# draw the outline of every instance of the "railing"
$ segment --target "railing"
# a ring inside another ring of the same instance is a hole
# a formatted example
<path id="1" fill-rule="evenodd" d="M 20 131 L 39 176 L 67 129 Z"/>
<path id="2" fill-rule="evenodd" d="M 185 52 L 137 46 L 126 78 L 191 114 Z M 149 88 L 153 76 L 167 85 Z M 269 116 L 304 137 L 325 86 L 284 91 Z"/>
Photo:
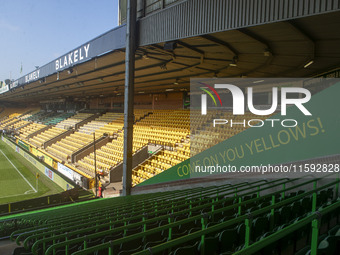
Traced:
<path id="1" fill-rule="evenodd" d="M 51 195 L 32 199 L 21 201 L 5 204 L 0 205 L 0 217 L 8 215 L 12 213 L 25 212 L 49 207 L 58 205 L 65 204 L 78 200 L 78 192 L 79 188 L 74 188 L 74 189 L 62 192 L 58 194 Z"/>
<path id="2" fill-rule="evenodd" d="M 149 220 L 143 219 L 143 221 L 114 229 L 95 234 L 88 235 L 87 237 L 82 237 L 67 241 L 61 242 L 57 244 L 50 246 L 46 252 L 48 254 L 57 248 L 62 247 L 67 247 L 72 244 L 83 242 L 86 244 L 87 240 L 100 237 L 122 231 L 139 226 L 142 226 L 155 221 L 165 220 L 169 220 L 170 224 L 168 225 L 156 228 L 143 233 L 133 235 L 116 240 L 110 243 L 107 243 L 86 249 L 79 254 L 87 254 L 96 250 L 110 249 L 114 246 L 152 234 L 168 229 L 170 238 L 171 240 L 171 228 L 203 218 L 201 215 L 191 217 L 191 218 L 172 223 L 171 219 L 176 216 L 182 215 L 184 213 L 190 213 L 194 210 L 203 209 L 211 206 L 211 212 L 206 213 L 211 216 L 218 213 L 236 208 L 239 208 L 239 214 L 241 214 L 241 208 L 247 204 L 255 202 L 258 198 L 248 200 L 243 202 L 240 196 L 236 195 L 235 198 L 238 199 L 240 203 L 216 210 L 212 209 L 230 198 L 222 199 L 217 201 L 213 201 L 204 205 L 174 213 L 171 216 L 167 215 L 154 218 Z M 275 195 L 304 186 L 311 183 L 316 182 L 316 180 L 311 180 L 302 184 L 294 186 L 288 189 L 284 188 L 283 191 L 278 191 L 260 198 L 272 197 L 274 200 L 274 204 L 270 206 L 255 212 L 253 216 L 259 215 L 267 211 L 271 211 L 274 209 L 302 198 L 320 190 L 334 185 L 338 185 L 339 180 L 309 192 L 302 194 L 290 199 L 286 199 L 285 201 L 275 204 Z M 239 222 L 248 219 L 248 216 L 241 216 L 234 220 L 229 222 L 227 226 L 229 226 Z M 37 242 L 33 245 L 32 250 L 35 253 L 39 243 L 51 241 L 54 239 L 52 238 Z M 129 220 L 140 218 L 142 216 L 136 216 L 131 218 L 119 221 L 115 221 L 114 224 L 123 223 Z M 71 235 L 71 233 L 54 236 L 54 238 L 64 238 L 68 239 Z M 87 228 L 87 230 L 94 230 L 105 226 L 103 225 L 98 225 L 91 228 Z M 316 208 L 316 196 L 313 196 L 313 208 Z M 274 185 L 264 188 L 258 189 L 258 192 L 271 188 L 275 185 Z M 221 229 L 227 227 L 222 222 Z M 107 226 L 114 225 L 111 221 Z M 72 235 L 80 233 L 77 232 L 73 232 Z M 187 204 L 183 204 L 182 207 L 188 206 Z M 283 185 L 282 183 L 276 185 Z M 241 195 L 244 196 L 248 193 Z M 252 195 L 255 192 L 251 192 Z M 161 214 L 161 211 L 157 212 Z M 143 211 L 140 212 L 142 215 Z"/>
<path id="3" fill-rule="evenodd" d="M 155 202 L 156 200 L 156 208 L 155 213 L 160 213 L 163 211 L 159 210 L 157 212 L 157 201 L 158 199 L 163 202 L 170 198 L 174 198 L 175 194 L 178 197 L 184 197 L 189 198 L 195 195 L 194 190 L 196 190 L 196 196 L 202 196 L 202 188 L 197 188 L 197 189 L 191 190 L 191 194 L 188 194 L 188 191 L 174 192 L 170 192 L 156 198 L 152 195 L 147 195 L 135 196 L 137 201 L 141 201 L 138 198 L 142 196 L 143 198 L 150 197 L 150 203 L 152 203 L 152 206 L 148 208 L 153 208 Z M 230 184 L 226 184 L 224 188 L 220 186 L 216 193 L 215 188 L 212 188 L 210 192 L 206 189 L 204 195 L 214 194 L 218 195 L 229 189 L 234 191 L 235 187 L 230 187 Z M 75 227 L 74 218 L 60 216 L 53 220 L 59 222 L 60 219 L 67 220 L 71 223 L 71 229 Z M 124 214 L 131 211 L 131 202 L 129 202 L 124 205 L 120 204 L 119 208 L 122 208 Z M 26 229 L 22 235 L 19 235 L 16 241 L 19 243 L 22 239 L 31 234 L 30 229 Z M 139 208 L 143 208 L 143 211 L 147 211 L 148 207 L 145 201 L 137 202 L 136 205 Z M 257 188 L 258 186 L 250 187 L 248 183 L 244 183 L 236 187 L 241 188 L 246 187 L 243 191 L 248 190 L 252 188 Z M 258 181 L 253 184 L 256 185 L 260 185 L 271 184 L 264 181 Z M 46 238 L 38 241 L 32 249 L 39 245 L 39 243 L 44 243 L 48 241 Z M 88 221 L 88 214 L 90 214 L 93 209 L 87 211 L 83 214 L 87 219 L 88 226 L 90 224 Z M 124 219 L 125 224 L 127 220 L 131 220 L 141 218 L 138 216 L 134 217 Z M 101 207 L 100 208 L 102 212 L 108 211 L 109 208 Z M 25 239 L 24 245 L 32 238 L 29 237 Z M 17 235 L 21 231 L 16 231 L 11 235 Z M 80 216 L 82 218 L 81 212 L 76 216 L 78 220 Z M 111 210 L 113 205 L 113 207 L 117 208 L 115 204 L 111 204 Z M 51 225 L 51 229 L 55 229 L 55 226 Z M 105 217 L 104 223 L 109 220 Z M 61 236 L 59 235 L 54 237 L 57 238 Z M 158 201 L 158 202 L 161 207 L 161 202 Z M 242 188 L 238 191 L 242 192 Z M 94 210 L 98 211 L 98 207 Z M 37 238 L 36 234 L 33 238 Z M 66 231 L 66 228 L 61 231 Z M 117 199 L 113 200 L 117 202 Z M 99 224 L 98 227 L 102 227 Z M 40 226 L 36 228 L 42 228 Z M 45 237 L 47 234 L 45 231 Z M 97 224 L 101 222 L 96 222 Z"/>
<path id="4" fill-rule="evenodd" d="M 311 215 L 304 218 L 289 226 L 284 229 L 269 236 L 264 238 L 261 240 L 235 253 L 235 255 L 245 255 L 252 254 L 273 243 L 302 228 L 311 223 L 312 223 L 311 254 L 312 255 L 317 255 L 317 249 L 319 230 L 318 232 L 321 219 L 321 215 L 327 214 L 340 208 L 340 201 L 335 203 L 321 210 L 322 211 L 315 212 Z"/>
<path id="5" fill-rule="evenodd" d="M 201 238 L 201 242 L 204 244 L 205 235 L 221 231 L 227 227 L 237 223 L 245 222 L 246 229 L 245 244 L 246 248 L 236 253 L 237 254 L 251 254 L 261 249 L 266 245 L 278 240 L 292 232 L 302 227 L 311 222 L 313 222 L 312 227 L 313 234 L 312 235 L 312 255 L 316 255 L 318 232 L 318 224 L 320 220 L 320 212 L 318 212 L 314 211 L 313 215 L 307 217 L 302 220 L 298 221 L 297 225 L 293 224 L 285 229 L 276 233 L 269 237 L 265 238 L 261 241 L 249 246 L 250 236 L 250 223 L 251 217 L 257 216 L 276 208 L 292 202 L 305 196 L 306 195 L 313 194 L 319 190 L 323 189 L 325 187 L 322 187 L 300 195 L 279 203 L 266 207 L 255 212 L 250 215 L 241 216 L 236 219 L 219 224 L 205 229 L 203 225 L 202 230 L 186 236 L 181 237 L 163 244 L 153 247 L 151 252 L 156 253 L 172 248 L 177 245 L 180 245 L 187 242 Z M 106 244 L 105 244 L 105 248 L 109 248 L 111 252 L 108 254 L 112 255 L 112 247 L 120 243 L 126 242 L 129 237 L 125 237 L 124 240 L 119 240 Z M 340 200 L 332 205 L 321 211 L 324 214 L 340 207 Z M 100 245 L 86 250 L 73 253 L 74 255 L 87 254 L 91 251 L 98 250 L 99 247 L 103 247 L 104 245 Z M 135 255 L 150 255 L 149 251 L 144 250 L 140 252 L 135 253 Z M 316 203 L 316 199 L 313 199 L 313 208 Z M 333 185 L 340 183 L 337 181 L 332 183 Z M 130 241 L 134 239 L 130 237 Z M 205 249 L 201 249 L 202 252 Z"/>
<path id="6" fill-rule="evenodd" d="M 217 210 L 213 210 L 205 215 L 200 215 L 192 217 L 188 219 L 172 223 L 171 218 L 173 217 L 167 216 L 170 224 L 149 230 L 145 232 L 129 236 L 106 243 L 88 248 L 84 250 L 73 253 L 74 255 L 83 254 L 88 254 L 100 250 L 109 249 L 109 254 L 113 254 L 113 247 L 131 241 L 165 230 L 169 230 L 169 239 L 167 243 L 156 246 L 151 249 L 153 253 L 164 251 L 177 245 L 180 245 L 189 241 L 195 240 L 200 238 L 204 248 L 204 239 L 207 234 L 215 233 L 221 231 L 227 227 L 235 224 L 245 222 L 246 230 L 245 242 L 246 246 L 250 243 L 250 219 L 249 215 L 238 216 L 237 218 L 208 228 L 206 228 L 206 217 L 223 211 L 227 211 L 234 208 L 240 208 L 249 203 L 255 202 L 256 198 L 223 208 Z M 319 188 L 315 186 L 314 190 L 304 193 L 275 204 L 275 195 L 282 193 L 282 191 L 278 191 L 260 198 L 268 197 L 272 197 L 273 204 L 262 209 L 257 210 L 251 214 L 251 217 L 258 216 L 268 212 L 274 213 L 274 209 L 284 206 L 307 196 L 313 195 L 312 212 L 315 212 L 316 206 L 317 192 L 332 186 L 338 187 L 339 183 L 339 179 Z M 184 236 L 177 239 L 171 240 L 171 229 L 180 225 L 201 219 L 202 225 L 202 230 L 189 235 Z M 67 247 L 74 242 L 72 240 L 59 243 L 51 246 L 47 249 L 46 254 L 50 254 L 54 250 L 59 247 Z M 313 182 L 316 183 L 316 180 L 313 180 L 284 190 L 286 191 L 297 188 Z M 149 254 L 149 251 L 145 250 L 135 253 L 139 255 L 144 254 Z M 111 231 L 112 233 L 120 231 L 128 227 L 121 227 Z M 88 238 L 98 238 L 99 236 L 94 234 L 86 237 Z M 151 220 L 145 220 L 142 224 L 147 224 Z M 135 224 L 130 224 L 130 228 L 136 227 Z M 181 211 L 180 214 L 186 213 L 185 211 Z M 239 215 L 242 211 L 239 209 Z M 159 218 L 152 220 L 161 220 Z M 86 242 L 86 238 L 82 241 Z"/>

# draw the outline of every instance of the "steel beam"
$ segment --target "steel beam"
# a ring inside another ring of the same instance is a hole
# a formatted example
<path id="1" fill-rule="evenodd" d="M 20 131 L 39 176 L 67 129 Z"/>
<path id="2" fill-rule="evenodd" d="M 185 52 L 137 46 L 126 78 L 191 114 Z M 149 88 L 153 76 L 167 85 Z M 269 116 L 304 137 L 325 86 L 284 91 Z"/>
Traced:
<path id="1" fill-rule="evenodd" d="M 132 162 L 133 140 L 134 104 L 134 82 L 135 64 L 136 38 L 136 24 L 137 0 L 127 0 L 127 18 L 126 47 L 125 70 L 125 87 L 124 110 L 124 138 L 123 161 L 123 195 L 126 196 L 131 194 L 132 180 Z"/>

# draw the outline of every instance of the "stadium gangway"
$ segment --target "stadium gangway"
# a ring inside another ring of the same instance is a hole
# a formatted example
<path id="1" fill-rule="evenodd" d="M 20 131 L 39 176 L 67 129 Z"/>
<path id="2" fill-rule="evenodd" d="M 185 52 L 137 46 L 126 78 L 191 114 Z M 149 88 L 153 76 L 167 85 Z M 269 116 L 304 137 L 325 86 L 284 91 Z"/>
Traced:
<path id="1" fill-rule="evenodd" d="M 174 214 L 155 218 L 148 220 L 144 218 L 142 222 L 132 224 L 128 226 L 120 227 L 115 229 L 102 232 L 71 240 L 58 243 L 51 246 L 47 249 L 46 254 L 50 254 L 54 250 L 60 247 L 66 247 L 66 254 L 67 252 L 68 246 L 75 243 L 84 242 L 84 247 L 86 247 L 87 240 L 100 237 L 124 230 L 138 226 L 145 226 L 149 223 L 167 218 L 168 218 L 170 224 L 146 231 L 142 233 L 124 237 L 124 238 L 113 241 L 113 242 L 95 246 L 83 251 L 84 255 L 97 250 L 111 248 L 116 245 L 119 245 L 142 237 L 146 235 L 154 234 L 163 230 L 168 230 L 170 239 L 171 239 L 171 229 L 182 224 L 198 220 L 203 219 L 201 215 L 190 217 L 189 219 L 183 220 L 173 223 L 172 220 L 174 216 L 182 214 L 186 212 L 190 212 L 190 210 L 185 210 Z M 274 200 L 274 204 L 254 212 L 251 214 L 259 215 L 267 211 L 273 212 L 274 209 L 300 199 L 311 194 L 315 193 L 315 197 L 313 194 L 313 206 L 312 211 L 314 211 L 316 207 L 316 192 L 327 188 L 334 185 L 337 187 L 339 183 L 339 180 L 323 186 L 315 189 L 311 191 L 283 201 L 275 204 L 275 195 L 282 194 L 282 191 L 275 192 L 262 197 L 260 198 L 270 197 Z M 213 210 L 214 202 L 195 208 L 196 209 L 202 209 L 206 207 L 212 208 L 212 211 L 205 214 L 212 215 L 235 208 L 240 208 L 244 205 L 255 202 L 259 198 L 255 198 L 217 210 Z M 285 190 L 285 192 L 305 185 L 308 183 L 317 182 L 317 180 L 313 180 L 292 187 Z M 51 241 L 54 239 L 48 239 L 50 240 L 39 241 L 34 244 L 32 248 L 33 253 L 36 254 L 38 243 L 46 241 Z M 241 217 L 237 217 L 236 221 L 232 220 L 230 225 L 240 222 Z M 68 239 L 67 234 L 62 237 Z M 220 200 L 219 202 L 226 201 L 224 200 Z"/>

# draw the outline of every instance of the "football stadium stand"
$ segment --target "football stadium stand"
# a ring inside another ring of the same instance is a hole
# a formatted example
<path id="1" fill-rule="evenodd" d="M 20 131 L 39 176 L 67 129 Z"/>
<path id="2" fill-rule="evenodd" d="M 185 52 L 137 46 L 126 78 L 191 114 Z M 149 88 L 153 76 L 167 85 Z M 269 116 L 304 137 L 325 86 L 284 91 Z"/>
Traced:
<path id="1" fill-rule="evenodd" d="M 44 143 L 52 139 L 65 132 L 65 131 L 66 130 L 55 127 L 53 127 L 35 136 L 29 140 L 31 143 L 39 147 L 42 147 Z"/>
<path id="2" fill-rule="evenodd" d="M 107 125 L 107 124 L 112 122 L 122 116 L 122 114 L 118 113 L 112 113 L 108 112 L 85 125 L 80 128 L 79 131 L 79 132 L 87 134 L 91 134 L 97 130 Z"/>
<path id="3" fill-rule="evenodd" d="M 340 78 L 339 0 L 314 0 L 304 1 L 282 0 L 213 0 L 119 0 L 119 15 L 120 25 L 20 78 L 6 83 L 0 90 L 0 129 L 5 144 L 32 163 L 38 172 L 29 177 L 38 184 L 39 173 L 57 185 L 65 192 L 29 200 L 0 205 L 0 255 L 5 251 L 3 239 L 13 255 L 221 255 L 233 254 L 240 255 L 340 255 L 340 215 L 338 129 L 339 121 L 334 118 L 338 105 L 339 86 L 331 86 L 333 78 Z M 309 172 L 294 175 L 253 172 L 242 173 L 239 166 L 259 167 L 262 163 L 277 166 L 306 164 Z M 236 172 L 226 172 L 215 175 L 196 175 L 196 162 L 221 163 L 235 164 Z M 253 128 L 255 124 L 279 113 L 288 118 L 296 115 L 300 125 L 292 126 Z M 252 125 L 215 125 L 214 119 L 229 120 L 238 123 L 251 121 Z M 281 79 L 272 89 L 272 78 L 307 78 L 287 84 Z M 313 114 L 308 116 L 300 103 L 293 106 L 283 99 L 300 100 Z M 216 81 L 239 84 L 236 90 L 216 86 Z M 311 173 L 315 161 L 328 173 Z M 309 91 L 313 99 L 309 99 L 296 91 Z M 274 113 L 267 116 L 251 114 L 265 111 Z M 321 101 L 313 101 L 321 94 L 329 96 Z M 85 198 L 79 197 L 78 190 L 87 192 Z M 244 152 L 242 156 L 236 155 L 238 147 Z M 284 98 L 292 87 L 291 94 L 292 98 Z M 325 93 L 335 87 L 337 93 Z"/>
<path id="4" fill-rule="evenodd" d="M 43 124 L 50 125 L 55 125 L 63 121 L 68 118 L 72 117 L 75 114 L 73 113 L 62 113 L 60 114 L 52 115 L 52 116 L 50 115 L 46 118 L 43 120 L 41 120 L 45 123 Z"/>
<path id="5" fill-rule="evenodd" d="M 90 117 L 94 115 L 90 113 L 80 113 L 73 115 L 73 116 L 62 121 L 57 124 L 56 127 L 59 128 L 67 129 L 71 128 L 75 128 L 76 124 L 80 123 L 80 122 L 85 120 Z"/>
<path id="6" fill-rule="evenodd" d="M 52 145 L 46 149 L 47 151 L 57 155 L 59 157 L 63 159 L 69 159 L 72 153 L 88 144 L 92 142 L 93 138 L 91 135 L 85 134 L 83 133 L 77 132 L 71 135 Z"/>
<path id="7" fill-rule="evenodd" d="M 144 147 L 150 145 L 159 146 L 160 150 L 133 169 L 133 185 L 136 185 L 184 161 L 193 155 L 246 129 L 247 128 L 229 128 L 227 132 L 219 132 L 223 135 L 218 134 L 212 128 L 212 123 L 206 124 L 212 117 L 200 118 L 198 111 L 180 110 L 157 110 L 137 109 L 135 114 L 133 153 L 137 152 Z M 90 113 L 78 113 L 66 119 L 71 114 L 49 113 L 40 111 L 23 120 L 19 120 L 11 124 L 14 119 L 5 123 L 7 128 L 19 128 L 19 138 L 28 141 L 33 145 L 42 148 L 45 143 L 66 132 L 65 128 L 75 128 L 75 132 L 55 141 L 47 147 L 46 151 L 60 160 L 69 161 L 73 154 L 93 142 L 93 132 L 97 139 L 106 134 L 114 137 L 112 141 L 96 149 L 96 155 L 97 171 L 108 175 L 111 170 L 123 161 L 123 114 L 119 113 L 107 112 L 97 117 Z M 95 163 L 93 151 L 75 163 L 78 170 L 86 176 L 94 177 Z M 52 124 L 53 119 L 59 119 L 50 128 L 46 129 L 47 125 L 41 124 L 47 117 Z M 230 111 L 218 114 L 222 118 L 232 118 Z M 91 117 L 96 117 L 88 122 L 76 128 L 77 124 Z M 190 144 L 190 131 L 195 137 L 195 144 Z M 40 130 L 44 130 L 31 137 L 27 137 Z M 253 118 L 249 113 L 246 118 Z M 62 114 L 64 120 L 59 122 Z M 189 131 L 192 124 L 193 129 Z"/>
<path id="8" fill-rule="evenodd" d="M 36 254 L 182 254 L 251 254 L 247 251 L 258 254 L 306 254 L 311 249 L 310 244 L 317 245 L 318 254 L 335 254 L 339 247 L 340 221 L 339 215 L 340 203 L 338 192 L 339 179 L 331 179 L 326 183 L 319 179 L 303 179 L 254 180 L 231 185 L 221 183 L 204 187 L 193 187 L 180 190 L 136 195 L 124 198 L 111 198 L 48 211 L 37 212 L 9 219 L 0 223 L 3 230 L 2 235 L 11 235 L 11 239 L 23 247 L 17 247 L 14 254 L 25 254 L 29 252 Z"/>
<path id="9" fill-rule="evenodd" d="M 31 111 L 25 114 L 20 116 L 21 121 L 22 120 L 26 120 L 39 112 L 41 111 L 38 109 L 32 109 Z"/>
<path id="10" fill-rule="evenodd" d="M 20 130 L 20 134 L 21 132 L 20 137 L 23 139 L 25 139 L 30 135 L 46 127 L 46 125 L 36 123 L 32 123 L 27 126 L 21 129 Z"/>

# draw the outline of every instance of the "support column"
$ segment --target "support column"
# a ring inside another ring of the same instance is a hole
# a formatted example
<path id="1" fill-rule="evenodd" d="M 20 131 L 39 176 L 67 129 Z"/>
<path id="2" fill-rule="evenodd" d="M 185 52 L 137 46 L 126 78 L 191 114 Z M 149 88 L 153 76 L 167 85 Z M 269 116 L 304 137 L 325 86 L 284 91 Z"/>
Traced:
<path id="1" fill-rule="evenodd" d="M 133 138 L 133 134 L 134 108 L 133 110 L 134 102 L 134 83 L 135 61 L 136 39 L 136 14 L 137 4 L 136 0 L 127 0 L 127 21 L 126 44 L 125 74 L 125 82 L 124 115 L 124 143 L 123 166 L 123 195 L 126 196 L 131 194 L 132 180 L 132 160 Z"/>

